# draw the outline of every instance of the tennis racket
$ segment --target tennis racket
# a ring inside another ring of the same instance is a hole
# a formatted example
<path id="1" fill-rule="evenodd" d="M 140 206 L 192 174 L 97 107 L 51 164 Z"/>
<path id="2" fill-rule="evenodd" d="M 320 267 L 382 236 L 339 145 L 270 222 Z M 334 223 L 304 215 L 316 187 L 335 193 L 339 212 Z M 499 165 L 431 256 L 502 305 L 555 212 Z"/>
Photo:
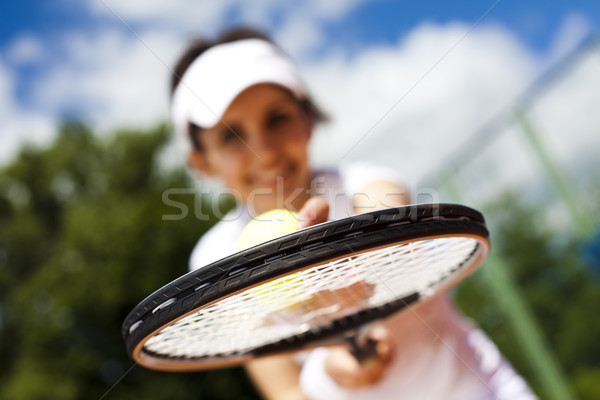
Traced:
<path id="1" fill-rule="evenodd" d="M 387 317 L 413 304 L 431 297 L 455 285 L 475 270 L 485 259 L 489 251 L 488 233 L 483 216 L 475 210 L 463 206 L 448 204 L 428 204 L 399 207 L 362 214 L 313 226 L 246 249 L 180 277 L 147 297 L 125 319 L 121 330 L 128 352 L 139 364 L 152 369 L 174 371 L 211 369 L 238 365 L 257 357 L 342 341 L 362 326 Z"/>

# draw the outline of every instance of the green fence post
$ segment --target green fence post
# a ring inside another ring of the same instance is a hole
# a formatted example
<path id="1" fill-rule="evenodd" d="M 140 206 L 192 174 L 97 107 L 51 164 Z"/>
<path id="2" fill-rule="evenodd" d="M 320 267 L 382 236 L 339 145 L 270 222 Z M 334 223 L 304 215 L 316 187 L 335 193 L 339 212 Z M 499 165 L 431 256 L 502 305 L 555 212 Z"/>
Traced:
<path id="1" fill-rule="evenodd" d="M 549 179 L 562 201 L 566 204 L 574 224 L 576 233 L 581 237 L 585 237 L 593 230 L 592 219 L 585 215 L 583 208 L 576 198 L 574 189 L 569 183 L 556 164 L 543 144 L 540 136 L 523 110 L 518 110 L 515 112 L 516 120 L 535 154 L 541 163 Z"/>

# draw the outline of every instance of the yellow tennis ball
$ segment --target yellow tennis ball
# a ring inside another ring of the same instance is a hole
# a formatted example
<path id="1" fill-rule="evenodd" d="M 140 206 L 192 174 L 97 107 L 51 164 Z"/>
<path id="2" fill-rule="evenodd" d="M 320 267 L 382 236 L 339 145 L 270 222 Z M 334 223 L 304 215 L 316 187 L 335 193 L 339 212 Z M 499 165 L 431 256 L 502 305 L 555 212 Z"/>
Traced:
<path id="1" fill-rule="evenodd" d="M 297 223 L 298 217 L 296 213 L 285 209 L 275 209 L 260 215 L 253 219 L 244 229 L 238 240 L 238 249 L 242 250 L 247 248 L 293 232 L 297 230 Z M 250 290 L 250 295 L 274 311 L 292 307 L 300 302 L 294 293 L 301 285 L 302 279 L 299 273 L 295 273 L 260 285 Z"/>
<path id="2" fill-rule="evenodd" d="M 283 209 L 275 209 L 262 214 L 256 217 L 246 226 L 238 239 L 237 246 L 239 251 L 267 241 L 293 232 L 297 230 L 297 225 L 298 217 L 295 212 Z"/>

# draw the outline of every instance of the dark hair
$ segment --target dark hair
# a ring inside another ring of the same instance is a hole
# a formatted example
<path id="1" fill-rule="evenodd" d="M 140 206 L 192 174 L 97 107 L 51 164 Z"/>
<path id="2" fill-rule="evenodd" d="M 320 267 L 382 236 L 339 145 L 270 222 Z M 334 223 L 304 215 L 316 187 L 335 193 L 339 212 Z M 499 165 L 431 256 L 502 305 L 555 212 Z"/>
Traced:
<path id="1" fill-rule="evenodd" d="M 180 57 L 175 66 L 171 78 L 170 93 L 172 97 L 184 74 L 194 60 L 211 47 L 221 44 L 232 42 L 239 40 L 256 38 L 264 40 L 276 45 L 266 34 L 252 28 L 240 27 L 225 31 L 214 40 L 198 39 L 192 40 L 185 52 Z M 300 105 L 313 119 L 316 123 L 328 121 L 328 117 L 323 113 L 309 97 L 300 100 Z M 201 150 L 201 146 L 197 135 L 202 128 L 188 121 L 188 134 L 193 146 L 197 150 Z"/>

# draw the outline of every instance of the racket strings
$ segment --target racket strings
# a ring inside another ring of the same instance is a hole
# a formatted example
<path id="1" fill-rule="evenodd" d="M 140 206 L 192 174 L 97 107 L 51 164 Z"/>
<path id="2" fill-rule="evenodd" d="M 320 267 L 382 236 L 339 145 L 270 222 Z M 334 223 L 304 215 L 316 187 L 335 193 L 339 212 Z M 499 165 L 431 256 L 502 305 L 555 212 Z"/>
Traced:
<path id="1" fill-rule="evenodd" d="M 226 298 L 185 317 L 156 334 L 145 343 L 144 350 L 158 356 L 187 358 L 222 357 L 247 352 L 254 348 L 308 332 L 331 323 L 332 321 L 361 311 L 380 306 L 416 292 L 426 295 L 433 294 L 441 283 L 471 260 L 479 248 L 477 239 L 462 237 L 425 240 L 390 246 L 346 257 L 309 268 L 271 281 Z"/>

